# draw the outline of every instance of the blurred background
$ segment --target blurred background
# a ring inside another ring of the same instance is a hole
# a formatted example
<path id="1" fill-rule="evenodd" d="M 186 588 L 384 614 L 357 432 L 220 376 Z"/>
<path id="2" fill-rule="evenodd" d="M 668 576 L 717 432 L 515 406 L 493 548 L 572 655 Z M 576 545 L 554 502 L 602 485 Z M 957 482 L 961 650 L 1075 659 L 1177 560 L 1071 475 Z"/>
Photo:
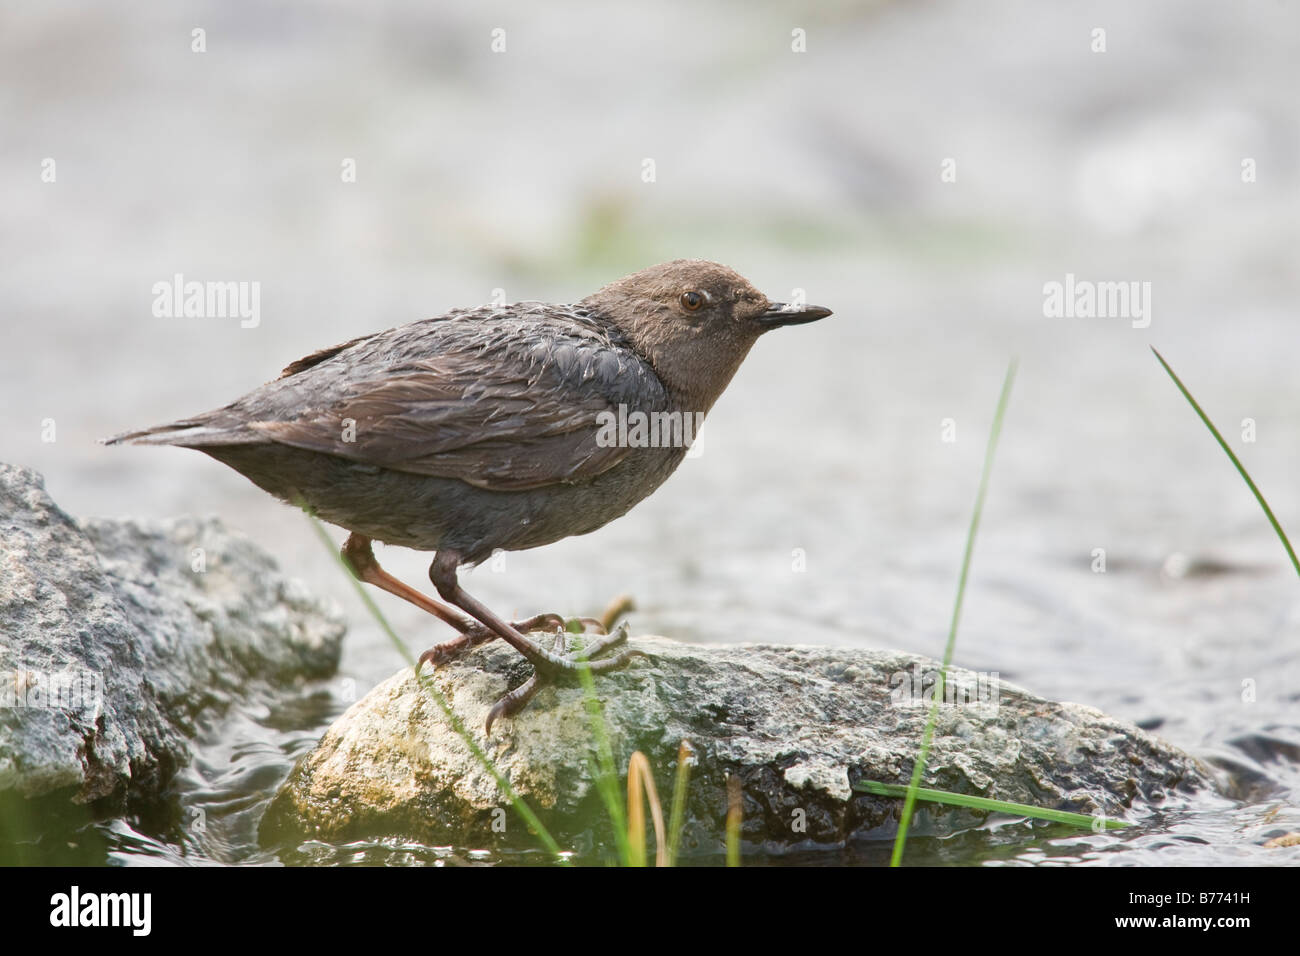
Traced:
<path id="1" fill-rule="evenodd" d="M 1008 359 L 1021 360 L 974 560 L 955 663 L 1129 718 L 1233 772 L 1244 802 L 1187 813 L 1156 836 L 1090 835 L 1021 852 L 1022 860 L 1259 862 L 1263 836 L 1300 827 L 1293 794 L 1300 777 L 1300 588 L 1258 505 L 1148 350 L 1158 346 L 1233 444 L 1293 536 L 1300 536 L 1300 382 L 1295 374 L 1300 216 L 1300 8 L 1275 2 L 905 3 L 658 2 L 644 5 L 389 2 L 81 4 L 52 0 L 0 10 L 0 397 L 0 459 L 42 470 L 54 499 L 76 516 L 214 514 L 250 535 L 318 593 L 334 593 L 353 621 L 342 670 L 322 711 L 288 741 L 255 712 L 231 715 L 178 785 L 195 801 L 240 788 L 259 763 L 284 767 L 347 702 L 402 666 L 302 517 L 203 455 L 179 449 L 101 448 L 96 439 L 222 405 L 323 345 L 493 298 L 572 301 L 629 272 L 678 256 L 724 261 L 779 301 L 801 290 L 835 317 L 764 337 L 709 418 L 700 449 L 658 493 L 608 528 L 472 571 L 465 586 L 500 613 L 595 613 L 618 592 L 636 596 L 633 631 L 701 642 L 762 641 L 888 647 L 941 656 L 988 430 Z M 154 283 L 185 279 L 260 282 L 261 319 L 155 317 Z M 1149 320 L 1045 316 L 1044 284 L 1078 280 L 1150 283 Z M 256 860 L 254 811 L 241 807 L 201 839 L 124 835 L 118 854 Z M 381 594 L 393 624 L 417 650 L 448 635 L 429 617 Z M 429 556 L 381 549 L 388 570 L 423 588 Z"/>

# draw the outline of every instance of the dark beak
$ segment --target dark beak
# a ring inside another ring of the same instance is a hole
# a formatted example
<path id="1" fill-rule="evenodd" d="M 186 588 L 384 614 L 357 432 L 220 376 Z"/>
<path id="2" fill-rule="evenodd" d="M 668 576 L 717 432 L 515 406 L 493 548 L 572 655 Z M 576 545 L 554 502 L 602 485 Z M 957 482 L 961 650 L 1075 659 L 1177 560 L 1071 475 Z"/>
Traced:
<path id="1" fill-rule="evenodd" d="M 764 330 L 784 326 L 809 323 L 833 314 L 831 310 L 820 306 L 778 303 L 770 303 L 766 311 L 755 318 L 756 323 Z"/>

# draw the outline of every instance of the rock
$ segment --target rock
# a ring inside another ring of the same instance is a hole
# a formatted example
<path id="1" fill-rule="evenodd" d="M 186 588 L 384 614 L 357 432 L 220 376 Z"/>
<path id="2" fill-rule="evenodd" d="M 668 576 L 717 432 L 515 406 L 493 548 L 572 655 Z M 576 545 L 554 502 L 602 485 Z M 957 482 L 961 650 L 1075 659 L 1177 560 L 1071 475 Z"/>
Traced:
<path id="1" fill-rule="evenodd" d="M 630 642 L 650 655 L 623 670 L 597 677 L 595 687 L 620 774 L 620 801 L 629 755 L 639 749 L 649 758 L 668 815 L 679 743 L 687 739 L 695 751 L 683 845 L 687 854 L 710 855 L 722 852 L 728 774 L 743 781 L 744 842 L 762 852 L 801 850 L 893 835 L 902 802 L 853 791 L 858 780 L 907 783 L 930 706 L 912 694 L 920 677 L 937 673 L 937 662 L 901 653 L 802 646 L 692 646 L 652 637 Z M 262 820 L 263 843 L 400 837 L 431 844 L 509 850 L 539 847 L 411 669 L 403 669 L 350 708 L 299 763 Z M 956 669 L 949 680 L 967 702 L 942 705 L 924 786 L 1131 820 L 1175 794 L 1214 786 L 1208 768 L 1133 725 L 1077 704 L 1051 702 L 1004 683 Z M 486 712 L 502 692 L 522 680 L 528 668 L 516 652 L 497 641 L 439 669 L 432 680 L 466 727 L 562 846 L 582 852 L 612 836 L 591 771 L 592 731 L 580 686 L 546 687 L 516 719 L 497 721 L 490 741 L 482 733 Z M 980 824 L 985 813 L 925 804 L 931 833 Z"/>
<path id="2" fill-rule="evenodd" d="M 155 797 L 190 756 L 190 738 L 200 716 L 223 708 L 256 686 L 282 685 L 307 677 L 327 676 L 336 670 L 344 627 L 339 609 L 326 607 L 280 575 L 272 558 L 215 520 L 182 519 L 153 522 L 72 519 L 49 498 L 39 474 L 0 463 L 0 798 L 35 797 L 66 789 L 76 804 L 114 797 Z"/>

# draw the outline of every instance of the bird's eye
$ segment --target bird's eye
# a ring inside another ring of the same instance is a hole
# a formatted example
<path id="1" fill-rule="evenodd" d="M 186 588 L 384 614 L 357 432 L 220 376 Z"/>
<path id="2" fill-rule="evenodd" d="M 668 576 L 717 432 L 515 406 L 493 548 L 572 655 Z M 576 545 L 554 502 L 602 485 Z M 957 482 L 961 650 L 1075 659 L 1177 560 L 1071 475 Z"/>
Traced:
<path id="1" fill-rule="evenodd" d="M 680 298 L 680 302 L 682 306 L 686 311 L 693 312 L 697 311 L 703 307 L 706 302 L 706 296 L 700 292 L 691 290 L 683 293 Z"/>

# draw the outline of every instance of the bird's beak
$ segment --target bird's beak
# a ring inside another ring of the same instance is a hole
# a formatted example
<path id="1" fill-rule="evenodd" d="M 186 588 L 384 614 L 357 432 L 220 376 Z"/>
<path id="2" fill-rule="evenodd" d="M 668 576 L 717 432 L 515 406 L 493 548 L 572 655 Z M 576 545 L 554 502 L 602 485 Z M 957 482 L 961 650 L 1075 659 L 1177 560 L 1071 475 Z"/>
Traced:
<path id="1" fill-rule="evenodd" d="M 768 309 L 754 319 L 763 330 L 784 326 L 809 323 L 833 314 L 831 310 L 820 306 L 780 303 L 769 303 Z"/>

